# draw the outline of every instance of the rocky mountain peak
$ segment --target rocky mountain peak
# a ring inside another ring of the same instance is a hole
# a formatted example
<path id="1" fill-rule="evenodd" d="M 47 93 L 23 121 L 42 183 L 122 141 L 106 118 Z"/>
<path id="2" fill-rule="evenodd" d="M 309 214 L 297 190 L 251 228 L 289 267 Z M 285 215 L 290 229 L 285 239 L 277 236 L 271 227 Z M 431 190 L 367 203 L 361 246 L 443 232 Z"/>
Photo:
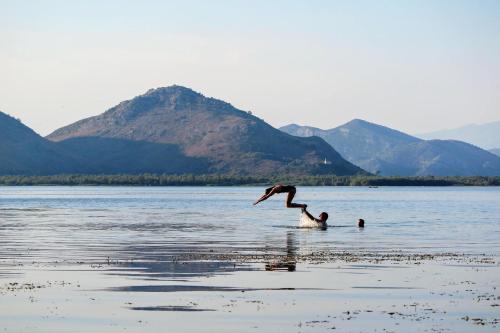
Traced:
<path id="1" fill-rule="evenodd" d="M 316 174 L 320 173 L 353 174 L 363 171 L 345 160 L 331 147 L 320 138 L 299 138 L 284 134 L 258 118 L 223 101 L 207 97 L 188 88 L 180 86 L 170 86 L 161 88 L 151 89 L 144 94 L 119 104 L 100 115 L 82 120 L 53 132 L 47 139 L 58 142 L 79 138 L 94 138 L 105 139 L 113 143 L 124 140 L 143 143 L 175 146 L 184 157 L 204 159 L 209 165 L 207 172 L 239 173 L 246 174 L 282 172 L 292 174 Z M 333 163 L 326 165 L 322 162 L 326 158 Z"/>

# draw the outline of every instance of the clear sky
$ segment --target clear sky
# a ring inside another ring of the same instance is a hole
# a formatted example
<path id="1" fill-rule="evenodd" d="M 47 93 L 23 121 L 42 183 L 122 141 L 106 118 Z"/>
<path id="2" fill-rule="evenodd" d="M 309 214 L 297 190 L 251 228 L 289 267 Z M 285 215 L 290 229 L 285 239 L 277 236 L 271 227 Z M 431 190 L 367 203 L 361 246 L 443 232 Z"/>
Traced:
<path id="1" fill-rule="evenodd" d="M 243 110 L 249 110 L 276 127 L 293 122 L 325 128 L 335 127 L 356 117 L 412 133 L 425 132 L 472 123 L 500 120 L 500 1 L 472 0 L 316 1 L 215 1 L 124 1 L 52 1 L 0 1 L 0 110 L 19 118 L 42 135 L 82 118 L 99 114 L 120 102 L 141 94 L 151 88 L 176 84 L 187 86 L 208 96 L 222 99 Z"/>

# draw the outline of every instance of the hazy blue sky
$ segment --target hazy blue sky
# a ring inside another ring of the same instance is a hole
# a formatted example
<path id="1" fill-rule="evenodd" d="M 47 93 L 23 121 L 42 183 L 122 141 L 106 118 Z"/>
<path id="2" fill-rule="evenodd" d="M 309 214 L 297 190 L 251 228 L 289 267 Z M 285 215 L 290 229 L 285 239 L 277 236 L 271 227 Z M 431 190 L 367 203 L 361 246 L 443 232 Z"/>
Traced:
<path id="1" fill-rule="evenodd" d="M 0 110 L 20 118 L 26 124 L 42 134 L 85 117 L 96 115 L 122 101 L 143 93 L 150 88 L 175 84 L 185 85 L 208 96 L 222 99 L 243 110 L 250 110 L 276 127 L 292 122 L 330 128 L 356 117 L 413 133 L 453 127 L 473 122 L 486 122 L 500 119 L 500 1 L 442 1 L 379 1 L 184 1 L 0 1 Z"/>

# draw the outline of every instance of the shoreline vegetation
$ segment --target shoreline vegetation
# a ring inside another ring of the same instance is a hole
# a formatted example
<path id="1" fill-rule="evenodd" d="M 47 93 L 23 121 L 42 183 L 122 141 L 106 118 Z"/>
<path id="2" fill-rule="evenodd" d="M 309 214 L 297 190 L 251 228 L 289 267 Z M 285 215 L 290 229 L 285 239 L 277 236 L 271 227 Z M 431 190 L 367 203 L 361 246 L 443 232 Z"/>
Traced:
<path id="1" fill-rule="evenodd" d="M 41 186 L 45 185 L 62 186 L 257 186 L 281 183 L 293 184 L 299 186 L 500 186 L 500 177 L 472 176 L 424 176 L 412 177 L 390 176 L 346 176 L 324 175 L 300 176 L 247 176 L 216 174 L 199 175 L 187 174 L 181 175 L 159 174 L 144 174 L 134 175 L 126 174 L 104 175 L 71 174 L 67 175 L 33 176 L 12 175 L 8 176 L 0 176 L 0 186 Z"/>

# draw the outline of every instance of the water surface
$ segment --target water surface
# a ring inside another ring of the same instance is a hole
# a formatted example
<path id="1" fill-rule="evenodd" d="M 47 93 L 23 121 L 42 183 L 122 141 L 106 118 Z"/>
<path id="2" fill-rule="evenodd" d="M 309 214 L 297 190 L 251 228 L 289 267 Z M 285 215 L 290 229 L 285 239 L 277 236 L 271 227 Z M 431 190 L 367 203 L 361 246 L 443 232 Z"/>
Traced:
<path id="1" fill-rule="evenodd" d="M 256 206 L 251 204 L 262 192 L 262 188 L 239 187 L 1 187 L 0 192 L 0 258 L 6 258 L 47 261 L 58 260 L 99 259 L 105 257 L 120 259 L 135 257 L 154 257 L 188 251 L 226 251 L 233 248 L 243 252 L 262 252 L 285 246 L 287 234 L 292 232 L 301 251 L 313 251 L 321 248 L 360 251 L 453 252 L 500 254 L 500 189 L 475 187 L 419 188 L 412 187 L 354 188 L 300 187 L 295 202 L 308 203 L 310 212 L 318 216 L 321 211 L 328 211 L 330 229 L 326 231 L 312 230 L 294 230 L 300 219 L 299 209 L 284 209 L 284 196 L 277 195 Z M 366 222 L 365 230 L 356 228 L 357 218 L 364 218 Z"/>
<path id="2" fill-rule="evenodd" d="M 299 187 L 295 201 L 308 204 L 314 216 L 325 210 L 330 216 L 328 230 L 298 229 L 300 210 L 284 208 L 285 197 L 279 194 L 256 206 L 251 205 L 263 192 L 264 188 L 248 187 L 0 187 L 0 330 L 8 332 L 163 332 L 166 328 L 181 332 L 273 332 L 280 328 L 295 332 L 320 332 L 334 328 L 341 332 L 379 332 L 383 331 L 436 332 L 495 332 L 500 321 L 500 295 L 497 290 L 500 280 L 500 188 L 458 187 L 435 188 L 417 187 L 344 188 L 340 187 Z M 356 225 L 357 218 L 364 218 L 367 226 L 360 230 Z M 322 257 L 322 253 L 341 254 L 337 257 Z"/>

